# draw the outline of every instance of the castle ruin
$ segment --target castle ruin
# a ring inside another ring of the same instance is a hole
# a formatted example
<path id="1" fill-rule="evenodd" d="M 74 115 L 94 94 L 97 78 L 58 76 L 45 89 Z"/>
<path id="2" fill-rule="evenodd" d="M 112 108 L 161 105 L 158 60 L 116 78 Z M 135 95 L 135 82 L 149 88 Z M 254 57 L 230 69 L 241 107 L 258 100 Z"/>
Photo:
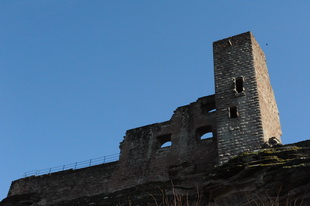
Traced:
<path id="1" fill-rule="evenodd" d="M 84 196 L 92 196 L 103 193 L 107 194 L 151 182 L 168 181 L 172 179 L 183 178 L 211 170 L 216 164 L 222 164 L 242 152 L 254 150 L 275 140 L 280 141 L 281 131 L 278 110 L 268 73 L 264 53 L 250 32 L 224 39 L 213 43 L 215 84 L 215 94 L 203 97 L 194 102 L 176 109 L 170 120 L 133 129 L 127 131 L 124 139 L 120 144 L 120 157 L 119 161 L 76 170 L 70 170 L 38 176 L 33 176 L 17 180 L 13 182 L 9 191 L 8 198 L 26 194 L 37 194 L 40 198 L 36 201 L 28 203 L 31 205 L 51 205 L 61 201 L 73 199 Z M 209 138 L 202 138 L 205 134 L 209 134 Z"/>

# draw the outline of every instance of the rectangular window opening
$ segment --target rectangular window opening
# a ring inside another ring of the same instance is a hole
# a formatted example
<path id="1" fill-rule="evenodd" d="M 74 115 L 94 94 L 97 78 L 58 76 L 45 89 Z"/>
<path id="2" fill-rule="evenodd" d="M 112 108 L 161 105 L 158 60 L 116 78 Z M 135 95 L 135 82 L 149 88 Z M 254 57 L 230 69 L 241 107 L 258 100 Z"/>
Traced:
<path id="1" fill-rule="evenodd" d="M 235 79 L 235 89 L 237 93 L 242 93 L 244 90 L 244 79 L 243 77 L 239 77 Z"/>
<path id="2" fill-rule="evenodd" d="M 230 107 L 228 108 L 229 112 L 229 118 L 237 118 L 239 115 L 238 110 L 236 106 L 232 106 L 234 107 Z"/>

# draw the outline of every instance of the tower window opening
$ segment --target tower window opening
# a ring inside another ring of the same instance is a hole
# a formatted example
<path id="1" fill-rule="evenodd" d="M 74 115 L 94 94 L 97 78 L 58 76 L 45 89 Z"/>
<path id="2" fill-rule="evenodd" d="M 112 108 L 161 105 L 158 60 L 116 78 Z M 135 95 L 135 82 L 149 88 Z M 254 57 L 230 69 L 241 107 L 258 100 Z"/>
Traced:
<path id="1" fill-rule="evenodd" d="M 235 89 L 237 93 L 240 93 L 244 91 L 244 78 L 243 77 L 239 77 L 235 79 Z"/>
<path id="2" fill-rule="evenodd" d="M 237 118 L 239 115 L 238 110 L 236 106 L 232 106 L 234 107 L 230 107 L 228 108 L 229 112 L 229 118 Z"/>

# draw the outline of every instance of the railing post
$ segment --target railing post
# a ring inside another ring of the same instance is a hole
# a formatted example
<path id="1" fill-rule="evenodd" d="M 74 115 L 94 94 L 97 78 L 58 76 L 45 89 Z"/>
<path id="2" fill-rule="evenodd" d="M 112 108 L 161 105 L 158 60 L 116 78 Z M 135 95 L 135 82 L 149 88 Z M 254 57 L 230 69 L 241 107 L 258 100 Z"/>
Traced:
<path id="1" fill-rule="evenodd" d="M 65 169 L 65 165 L 63 165 L 63 172 Z"/>
<path id="2" fill-rule="evenodd" d="M 92 160 L 91 158 L 90 161 L 89 166 L 91 166 Z"/>
<path id="3" fill-rule="evenodd" d="M 76 161 L 74 169 L 78 168 L 77 167 L 77 163 Z"/>
<path id="4" fill-rule="evenodd" d="M 106 156 L 104 156 L 104 160 L 103 162 L 104 164 L 106 160 Z"/>

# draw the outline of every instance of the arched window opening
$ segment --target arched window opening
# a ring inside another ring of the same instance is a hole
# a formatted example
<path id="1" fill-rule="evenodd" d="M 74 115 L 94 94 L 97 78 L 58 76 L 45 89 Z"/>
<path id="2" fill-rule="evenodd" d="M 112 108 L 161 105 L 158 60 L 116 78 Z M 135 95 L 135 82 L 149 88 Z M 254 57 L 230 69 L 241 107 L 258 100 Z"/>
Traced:
<path id="1" fill-rule="evenodd" d="M 197 129 L 196 131 L 196 135 L 197 139 L 202 140 L 210 139 L 214 137 L 213 133 L 212 128 L 209 124 L 208 126 L 204 126 Z"/>
<path id="2" fill-rule="evenodd" d="M 215 102 L 210 102 L 206 103 L 202 103 L 201 105 L 201 109 L 203 113 L 207 113 L 216 111 Z"/>
<path id="3" fill-rule="evenodd" d="M 160 145 L 160 148 L 165 148 L 170 147 L 172 146 L 171 135 L 172 134 L 167 134 L 165 135 L 164 135 L 157 137 L 157 139 Z"/>
<path id="4" fill-rule="evenodd" d="M 200 137 L 201 140 L 213 138 L 213 133 L 211 132 L 207 132 L 209 133 L 206 133 Z"/>
<path id="5" fill-rule="evenodd" d="M 171 141 L 167 141 L 169 142 L 166 142 L 160 146 L 162 147 L 160 148 L 171 147 L 172 143 Z"/>

